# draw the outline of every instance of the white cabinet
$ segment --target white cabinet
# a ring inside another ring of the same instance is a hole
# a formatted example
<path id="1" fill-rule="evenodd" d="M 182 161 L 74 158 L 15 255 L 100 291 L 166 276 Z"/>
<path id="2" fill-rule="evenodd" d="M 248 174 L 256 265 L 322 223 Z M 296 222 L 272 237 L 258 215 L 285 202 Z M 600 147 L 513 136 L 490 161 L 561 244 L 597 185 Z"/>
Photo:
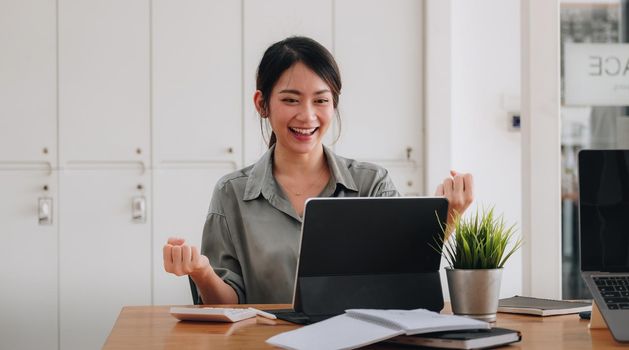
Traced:
<path id="1" fill-rule="evenodd" d="M 353 158 L 370 161 L 386 166 L 392 164 L 389 170 L 394 178 L 407 179 L 395 182 L 401 193 L 414 193 L 421 182 L 421 163 L 423 150 L 422 127 L 422 94 L 422 2 L 414 0 L 381 1 L 377 0 L 336 0 L 335 5 L 335 55 L 343 76 L 343 88 L 340 105 L 342 124 L 341 136 L 336 146 L 337 153 Z M 413 186 L 408 186 L 408 181 L 412 182 Z"/>
<path id="2" fill-rule="evenodd" d="M 0 237 L 3 247 L 0 268 L 0 349 L 58 349 L 57 299 L 58 295 L 57 283 L 58 253 L 58 226 L 57 177 L 46 170 L 42 171 L 0 171 Z M 50 206 L 48 211 L 52 219 L 51 223 L 39 224 L 38 211 L 40 200 L 49 200 Z"/>
<path id="3" fill-rule="evenodd" d="M 154 174 L 154 189 L 153 252 L 154 259 L 153 268 L 154 282 L 153 286 L 154 296 L 153 302 L 157 305 L 173 305 L 192 304 L 191 293 L 187 277 L 178 277 L 165 271 L 163 265 L 162 250 L 169 237 L 178 237 L 185 238 L 187 243 L 195 246 L 200 249 L 203 228 L 207 214 L 211 197 L 216 181 L 224 175 L 235 170 L 234 168 L 206 168 L 198 167 L 186 169 L 168 169 L 156 170 Z"/>
<path id="4" fill-rule="evenodd" d="M 153 5 L 153 133 L 154 185 L 155 189 L 153 231 L 153 292 L 155 304 L 192 304 L 188 279 L 164 272 L 162 254 L 162 248 L 170 236 L 179 236 L 200 249 L 202 231 L 214 185 L 217 179 L 242 165 L 243 98 L 242 89 L 242 7 L 240 1 L 224 0 L 209 1 L 197 0 L 176 1 L 154 0 Z"/>
<path id="5" fill-rule="evenodd" d="M 58 0 L 59 68 L 59 136 L 61 165 L 65 166 L 75 162 L 131 161 L 148 163 L 150 159 L 150 53 L 149 0 Z"/>
<path id="6" fill-rule="evenodd" d="M 151 305 L 151 214 L 150 172 L 143 173 L 138 169 L 120 170 L 90 169 L 86 170 L 64 170 L 60 175 L 60 187 L 63 192 L 60 198 L 60 282 L 60 326 L 61 348 L 65 350 L 76 349 L 94 349 L 101 348 L 122 307 L 126 305 Z M 133 200 L 144 199 L 145 220 L 133 220 L 134 213 Z"/>
<path id="7" fill-rule="evenodd" d="M 241 38 L 242 34 L 241 5 L 240 1 L 226 0 L 210 1 L 198 0 L 172 1 L 168 0 L 154 0 L 153 5 L 153 103 L 154 157 L 156 166 L 184 162 L 226 162 L 240 165 L 242 158 L 242 80 Z"/>
<path id="8" fill-rule="evenodd" d="M 19 167 L 23 162 L 42 161 L 53 163 L 56 158 L 56 51 L 56 2 L 52 0 L 5 0 L 0 3 L 0 164 L 10 162 L 15 167 Z"/>
<path id="9" fill-rule="evenodd" d="M 121 308 L 125 305 L 145 305 L 151 303 L 151 281 L 150 170 L 151 151 L 150 88 L 150 0 L 58 0 L 59 112 L 58 122 L 61 195 L 60 212 L 60 286 L 59 311 L 61 349 L 90 349 L 102 346 Z"/>
<path id="10" fill-rule="evenodd" d="M 388 170 L 390 176 L 398 191 L 405 196 L 413 196 L 434 195 L 434 189 L 427 189 L 425 194 L 423 188 L 423 173 L 420 164 L 413 161 L 410 162 L 406 161 L 380 161 L 378 164 L 384 167 Z M 444 174 L 445 177 L 448 174 Z"/>
<path id="11" fill-rule="evenodd" d="M 243 63 L 244 81 L 243 93 L 244 127 L 243 131 L 245 148 L 244 165 L 250 164 L 256 161 L 267 148 L 260 131 L 260 119 L 254 107 L 253 96 L 255 89 L 256 71 L 264 52 L 268 46 L 287 37 L 299 35 L 311 37 L 332 51 L 333 47 L 332 0 L 327 0 L 314 2 L 306 0 L 271 0 L 267 1 L 245 0 L 244 5 Z"/>
<path id="12" fill-rule="evenodd" d="M 0 268 L 0 348 L 23 349 L 91 349 L 101 347 L 123 305 L 188 304 L 192 302 L 187 278 L 172 276 L 163 270 L 162 247 L 169 236 L 181 236 L 200 248 L 202 230 L 214 185 L 221 176 L 256 161 L 266 149 L 252 99 L 255 89 L 256 69 L 267 46 L 293 35 L 310 36 L 335 53 L 344 83 L 340 107 L 343 131 L 335 150 L 341 155 L 385 165 L 402 194 L 422 194 L 422 62 L 421 1 L 327 0 L 315 2 L 308 0 L 57 0 L 5 0 L 0 2 L 0 227 L 0 238 L 5 242 L 4 263 Z M 52 205 L 50 225 L 39 225 L 39 198 Z M 336 137 L 332 128 L 326 137 L 327 144 Z"/>

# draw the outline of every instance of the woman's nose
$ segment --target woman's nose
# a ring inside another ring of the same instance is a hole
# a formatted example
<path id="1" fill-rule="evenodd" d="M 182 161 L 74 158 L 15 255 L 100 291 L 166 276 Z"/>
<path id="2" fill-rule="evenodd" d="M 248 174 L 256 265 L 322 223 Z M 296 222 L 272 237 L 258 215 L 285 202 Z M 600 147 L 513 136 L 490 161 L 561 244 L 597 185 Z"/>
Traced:
<path id="1" fill-rule="evenodd" d="M 314 106 L 310 103 L 306 103 L 302 105 L 302 107 L 299 112 L 297 118 L 301 120 L 312 120 L 316 119 L 316 114 Z"/>

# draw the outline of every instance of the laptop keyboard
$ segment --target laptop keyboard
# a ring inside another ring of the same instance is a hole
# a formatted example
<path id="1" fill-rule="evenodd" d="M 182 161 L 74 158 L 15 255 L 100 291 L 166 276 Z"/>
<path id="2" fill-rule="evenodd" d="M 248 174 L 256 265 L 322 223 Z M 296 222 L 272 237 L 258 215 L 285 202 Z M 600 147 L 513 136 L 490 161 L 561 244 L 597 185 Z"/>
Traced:
<path id="1" fill-rule="evenodd" d="M 629 275 L 627 276 L 604 276 L 592 277 L 597 286 L 606 304 L 609 309 L 629 309 Z"/>

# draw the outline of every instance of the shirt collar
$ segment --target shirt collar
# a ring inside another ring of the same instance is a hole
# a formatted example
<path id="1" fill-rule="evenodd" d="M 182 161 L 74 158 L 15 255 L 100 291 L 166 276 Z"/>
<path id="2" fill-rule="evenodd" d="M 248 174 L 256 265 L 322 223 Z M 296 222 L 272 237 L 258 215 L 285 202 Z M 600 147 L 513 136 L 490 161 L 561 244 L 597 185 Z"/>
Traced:
<path id="1" fill-rule="evenodd" d="M 267 198 L 278 193 L 279 189 L 273 175 L 273 157 L 275 146 L 273 144 L 265 153 L 254 165 L 249 176 L 245 189 L 243 200 L 246 201 L 256 199 L 262 194 Z M 337 155 L 327 146 L 323 145 L 324 153 L 326 157 L 331 174 L 336 185 L 343 185 L 347 190 L 358 191 L 356 184 L 348 168 L 348 164 L 346 159 Z"/>
<path id="2" fill-rule="evenodd" d="M 323 147 L 326 157 L 328 164 L 330 170 L 334 180 L 338 186 L 339 184 L 345 187 L 346 189 L 358 192 L 358 190 L 354 180 L 348 168 L 348 160 L 335 154 L 331 149 L 324 145 Z"/>
<path id="3" fill-rule="evenodd" d="M 248 180 L 245 188 L 243 200 L 246 201 L 255 199 L 259 197 L 262 191 L 263 186 L 267 186 L 274 181 L 272 172 L 273 158 L 273 153 L 276 145 L 272 145 L 254 165 L 248 178 Z"/>

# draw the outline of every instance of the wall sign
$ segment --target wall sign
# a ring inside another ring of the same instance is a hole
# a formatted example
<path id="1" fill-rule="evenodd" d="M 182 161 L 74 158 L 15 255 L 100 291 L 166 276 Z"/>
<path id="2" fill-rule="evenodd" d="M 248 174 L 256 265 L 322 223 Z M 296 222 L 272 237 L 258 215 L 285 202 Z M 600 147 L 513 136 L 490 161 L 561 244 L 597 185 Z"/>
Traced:
<path id="1" fill-rule="evenodd" d="M 566 43 L 564 54 L 564 69 L 565 105 L 606 106 L 629 106 L 629 44 L 586 44 Z"/>

